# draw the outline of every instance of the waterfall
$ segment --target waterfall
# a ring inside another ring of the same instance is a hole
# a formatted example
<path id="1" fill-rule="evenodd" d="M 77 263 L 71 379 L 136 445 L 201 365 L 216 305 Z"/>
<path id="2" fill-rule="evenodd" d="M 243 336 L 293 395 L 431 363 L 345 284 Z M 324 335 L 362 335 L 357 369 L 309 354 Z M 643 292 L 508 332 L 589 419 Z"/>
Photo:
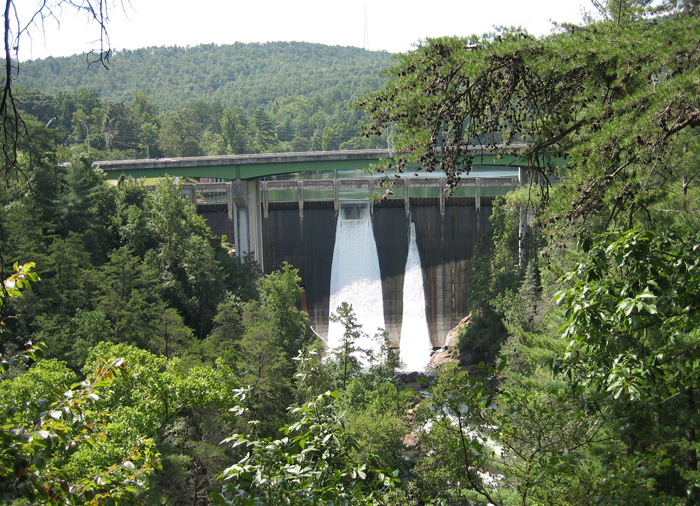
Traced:
<path id="1" fill-rule="evenodd" d="M 377 250 L 374 237 L 368 202 L 341 203 L 337 225 L 331 272 L 329 309 L 331 314 L 335 312 L 342 302 L 346 302 L 352 306 L 358 324 L 362 325 L 363 331 L 369 336 L 366 340 L 356 343 L 359 347 L 379 351 L 379 345 L 373 338 L 378 328 L 385 328 L 381 278 Z M 345 330 L 339 322 L 329 322 L 327 349 L 332 350 L 340 345 Z"/>
<path id="2" fill-rule="evenodd" d="M 415 223 L 411 220 L 410 229 L 409 248 L 405 270 L 403 293 L 403 310 L 400 347 L 400 358 L 405 371 L 424 371 L 430 359 L 432 349 L 426 315 L 426 306 L 420 257 L 417 244 Z"/>

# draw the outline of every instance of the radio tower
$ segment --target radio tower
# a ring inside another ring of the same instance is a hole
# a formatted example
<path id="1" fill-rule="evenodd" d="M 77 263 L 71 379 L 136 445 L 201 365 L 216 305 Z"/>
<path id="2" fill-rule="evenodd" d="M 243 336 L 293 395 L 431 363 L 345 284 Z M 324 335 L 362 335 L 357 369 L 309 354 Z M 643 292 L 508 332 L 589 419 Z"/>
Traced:
<path id="1" fill-rule="evenodd" d="M 369 50 L 369 38 L 368 31 L 367 12 L 367 8 L 365 5 L 364 10 L 364 48 L 365 50 Z"/>

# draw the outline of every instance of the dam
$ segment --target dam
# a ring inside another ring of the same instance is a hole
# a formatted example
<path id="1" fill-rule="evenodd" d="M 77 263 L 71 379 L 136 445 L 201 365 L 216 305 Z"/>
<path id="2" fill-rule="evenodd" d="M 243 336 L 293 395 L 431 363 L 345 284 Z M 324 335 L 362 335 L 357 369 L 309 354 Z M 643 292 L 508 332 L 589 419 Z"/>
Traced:
<path id="1" fill-rule="evenodd" d="M 410 229 L 415 229 L 415 241 L 420 259 L 429 335 L 433 346 L 442 346 L 446 335 L 465 315 L 472 255 L 480 236 L 490 225 L 491 198 L 484 196 L 478 213 L 472 197 L 448 197 L 442 213 L 437 196 L 409 198 L 409 211 L 407 215 L 403 200 L 393 199 L 373 204 L 370 214 L 368 201 L 366 206 L 380 280 L 380 285 L 367 285 L 381 291 L 384 329 L 388 331 L 392 346 L 400 346 L 403 314 L 405 277 L 410 243 Z M 339 238 L 348 208 L 341 202 L 337 215 L 332 202 L 306 201 L 302 219 L 296 203 L 280 202 L 270 203 L 267 214 L 263 219 L 264 271 L 269 272 L 278 268 L 286 261 L 299 269 L 306 293 L 306 305 L 317 334 L 328 336 L 328 315 L 337 308 L 331 305 L 331 278 L 336 242 Z M 371 259 L 365 239 L 342 245 L 345 268 L 355 273 L 364 268 Z M 365 323 L 365 332 L 372 333 L 377 329 L 369 325 L 358 316 L 358 321 Z M 376 294 L 364 293 L 366 298 Z"/>
<path id="2" fill-rule="evenodd" d="M 387 331 L 391 346 L 399 349 L 402 361 L 417 371 L 425 351 L 445 345 L 446 335 L 465 315 L 470 284 L 471 262 L 475 247 L 489 227 L 493 199 L 520 185 L 523 169 L 506 162 L 475 165 L 453 193 L 448 192 L 444 178 L 415 169 L 415 175 L 395 179 L 390 190 L 383 188 L 378 177 L 364 173 L 363 161 L 351 160 L 335 167 L 316 162 L 310 171 L 308 166 L 276 171 L 267 169 L 246 178 L 241 177 L 241 166 L 227 178 L 219 171 L 206 173 L 200 159 L 178 172 L 177 160 L 168 160 L 160 170 L 163 175 L 222 178 L 222 182 L 182 184 L 183 191 L 206 219 L 215 234 L 226 235 L 235 246 L 237 255 L 252 254 L 267 274 L 287 263 L 298 269 L 305 290 L 304 309 L 308 311 L 313 329 L 332 346 L 338 332 L 328 317 L 343 300 L 351 304 L 365 333 L 372 335 L 380 327 Z M 135 175 L 140 170 L 125 162 L 96 162 L 105 170 Z M 142 174 L 158 165 L 157 161 L 142 162 Z M 220 170 L 221 162 L 211 165 Z"/>

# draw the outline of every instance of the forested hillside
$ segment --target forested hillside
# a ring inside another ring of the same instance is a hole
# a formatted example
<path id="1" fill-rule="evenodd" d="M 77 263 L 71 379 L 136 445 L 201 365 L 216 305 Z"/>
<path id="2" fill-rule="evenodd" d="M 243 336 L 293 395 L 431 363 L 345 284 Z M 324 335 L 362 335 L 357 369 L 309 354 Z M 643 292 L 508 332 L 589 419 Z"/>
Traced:
<path id="1" fill-rule="evenodd" d="M 316 44 L 279 42 L 262 44 L 207 45 L 188 48 L 151 48 L 116 52 L 109 58 L 108 71 L 99 64 L 87 65 L 85 57 L 50 58 L 22 63 L 15 85 L 25 90 L 21 97 L 21 108 L 61 132 L 63 145 L 89 145 L 99 158 L 126 158 L 152 156 L 175 156 L 374 147 L 387 141 L 359 137 L 362 114 L 349 105 L 366 93 L 378 89 L 385 81 L 384 72 L 390 65 L 391 55 L 385 52 L 372 52 L 350 47 L 333 47 Z"/>
<path id="2" fill-rule="evenodd" d="M 194 47 L 159 47 L 117 51 L 109 58 L 109 69 L 106 73 L 100 64 L 87 66 L 85 56 L 79 55 L 63 58 L 48 58 L 23 63 L 16 85 L 39 90 L 54 95 L 61 91 L 75 90 L 82 87 L 96 90 L 101 100 L 126 102 L 130 101 L 135 90 L 146 93 L 153 102 L 165 112 L 177 110 L 186 102 L 201 100 L 218 102 L 225 108 L 241 108 L 248 113 L 259 108 L 271 110 L 275 102 L 285 102 L 294 97 L 304 96 L 311 102 L 319 100 L 325 103 L 357 99 L 367 92 L 376 89 L 385 81 L 381 73 L 388 69 L 391 57 L 389 53 L 354 48 L 297 42 L 275 42 L 262 44 L 203 45 Z"/>

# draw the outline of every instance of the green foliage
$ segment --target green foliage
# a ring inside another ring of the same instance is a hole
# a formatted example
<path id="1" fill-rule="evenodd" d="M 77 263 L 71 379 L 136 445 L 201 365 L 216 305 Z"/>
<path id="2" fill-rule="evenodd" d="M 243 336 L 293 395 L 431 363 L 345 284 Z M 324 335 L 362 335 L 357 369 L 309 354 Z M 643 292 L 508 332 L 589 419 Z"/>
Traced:
<path id="1" fill-rule="evenodd" d="M 36 504 L 98 504 L 108 499 L 115 502 L 126 501 L 138 494 L 146 479 L 158 466 L 153 441 L 142 438 L 126 443 L 118 423 L 114 423 L 109 412 L 99 408 L 100 396 L 109 393 L 109 389 L 125 367 L 122 359 L 112 359 L 89 373 L 82 382 L 65 384 L 73 374 L 60 364 L 53 362 L 30 369 L 27 373 L 6 381 L 2 402 L 3 425 L 0 429 L 0 474 L 2 478 L 1 494 L 4 502 L 24 499 Z M 80 460 L 80 453 L 107 445 L 112 449 L 108 458 L 75 468 L 70 464 Z M 66 385 L 67 390 L 62 390 L 60 384 Z"/>
<path id="2" fill-rule="evenodd" d="M 499 389 L 496 403 L 490 402 L 494 393 L 488 386 L 505 367 L 502 361 L 496 370 L 489 370 L 486 377 L 472 377 L 452 366 L 443 367 L 418 410 L 414 430 L 418 432 L 420 452 L 413 469 L 415 484 L 423 497 L 431 497 L 436 504 L 457 505 L 465 503 L 502 505 L 531 504 L 551 505 L 564 504 L 678 504 L 678 498 L 671 497 L 662 481 L 667 478 L 670 462 L 663 451 L 625 451 L 625 445 L 617 436 L 617 428 L 609 417 L 593 415 L 582 408 L 582 399 L 566 391 L 562 385 L 508 382 Z M 458 485 L 444 488 L 445 479 Z"/>
<path id="3" fill-rule="evenodd" d="M 32 284 L 40 280 L 38 274 L 34 271 L 35 263 L 31 262 L 21 265 L 16 263 L 12 266 L 15 272 L 3 281 L 0 299 L 0 307 L 2 307 L 6 297 L 16 297 L 22 295 L 23 291 L 31 289 Z"/>
<path id="4" fill-rule="evenodd" d="M 473 262 L 471 306 L 473 320 L 460 340 L 463 351 L 473 349 L 490 334 L 509 335 L 501 354 L 511 361 L 495 391 L 448 371 L 440 372 L 429 405 L 442 399 L 425 417 L 431 432 L 420 435 L 421 452 L 416 466 L 414 487 L 407 488 L 404 497 L 439 504 L 694 504 L 697 500 L 697 386 L 696 326 L 697 189 L 698 65 L 696 34 L 699 22 L 697 2 L 610 2 L 598 2 L 606 19 L 583 26 L 564 26 L 554 35 L 538 39 L 518 30 L 504 30 L 480 37 L 432 39 L 397 61 L 389 85 L 359 102 L 372 119 L 368 133 L 396 130 L 399 155 L 392 166 L 401 172 L 409 161 L 445 171 L 452 185 L 472 166 L 471 146 L 502 147 L 545 186 L 542 192 L 524 188 L 493 209 L 492 223 L 497 224 L 491 248 L 481 247 Z M 481 437 L 496 440 L 502 451 L 488 455 Z M 559 308 L 552 308 L 545 298 L 559 289 Z M 499 482 L 486 480 L 475 471 L 503 475 Z M 523 236 L 520 211 L 531 223 Z M 553 329 L 565 319 L 560 340 Z M 583 251 L 570 247 L 576 235 Z M 459 486 L 444 489 L 445 478 Z"/>
<path id="5" fill-rule="evenodd" d="M 508 335 L 506 324 L 514 324 L 526 327 L 532 324 L 538 307 L 541 288 L 533 240 L 520 241 L 520 214 L 530 208 L 531 202 L 519 191 L 510 193 L 507 197 L 494 200 L 490 220 L 492 224 L 492 233 L 483 239 L 474 251 L 468 298 L 471 313 L 468 323 L 458 325 L 457 346 L 460 352 L 469 356 L 472 363 L 492 361 Z M 521 243 L 525 243 L 525 247 L 521 249 Z"/>
<path id="6" fill-rule="evenodd" d="M 312 344 L 315 338 L 309 327 L 308 314 L 298 308 L 303 292 L 297 270 L 285 263 L 282 269 L 260 279 L 258 290 L 260 301 L 254 300 L 243 303 L 237 298 L 233 297 L 219 307 L 215 320 L 216 326 L 208 340 L 210 345 L 217 341 L 223 345 L 229 357 L 236 358 L 235 364 L 241 375 L 241 382 L 248 387 L 244 402 L 251 416 L 260 422 L 259 430 L 263 433 L 277 428 L 285 416 L 284 407 L 292 393 L 292 386 L 297 367 L 292 359 Z"/>
<path id="7" fill-rule="evenodd" d="M 155 337 L 158 333 L 158 326 L 165 310 L 165 304 L 153 289 L 158 279 L 157 273 L 127 248 L 118 248 L 110 253 L 108 262 L 101 266 L 98 279 L 99 289 L 96 299 L 95 307 L 109 319 L 112 330 L 102 335 L 99 341 L 108 341 L 111 332 L 117 341 L 131 343 L 152 351 L 159 350 Z"/>
<path id="8" fill-rule="evenodd" d="M 298 274 L 299 271 L 285 261 L 281 270 L 274 272 L 259 280 L 259 288 L 260 300 L 268 309 L 274 320 L 275 327 L 280 334 L 280 344 L 286 353 L 289 360 L 296 356 L 298 352 L 311 344 L 315 338 L 309 323 L 309 315 L 298 308 L 304 291 L 301 285 L 301 279 Z"/>
<path id="9" fill-rule="evenodd" d="M 122 355 L 130 366 L 124 375 L 114 382 L 109 393 L 100 399 L 101 406 L 110 412 L 115 425 L 120 429 L 120 444 L 126 445 L 145 436 L 154 438 L 164 470 L 151 480 L 147 491 L 148 503 L 190 500 L 193 495 L 205 495 L 214 489 L 214 477 L 225 465 L 230 456 L 216 445 L 228 433 L 236 418 L 228 411 L 236 405 L 232 392 L 239 384 L 232 369 L 221 363 L 188 367 L 177 358 L 170 359 L 124 344 L 101 343 L 93 349 L 85 368 L 101 363 L 100 357 L 115 354 Z M 107 458 L 115 449 L 106 443 L 78 454 L 80 458 L 71 464 L 78 469 Z"/>
<path id="10" fill-rule="evenodd" d="M 347 429 L 349 433 L 359 444 L 363 452 L 373 456 L 378 467 L 382 469 L 393 469 L 397 470 L 407 467 L 402 451 L 404 447 L 403 440 L 407 432 L 407 425 L 402 417 L 384 412 L 379 412 L 371 410 L 356 410 L 347 413 Z"/>
<path id="11" fill-rule="evenodd" d="M 583 262 L 565 280 L 570 287 L 558 294 L 558 301 L 567 307 L 568 322 L 563 331 L 563 336 L 569 343 L 561 368 L 577 382 L 606 390 L 615 398 L 638 400 L 651 397 L 661 400 L 695 386 L 695 364 L 698 359 L 694 344 L 699 315 L 698 251 L 700 240 L 696 234 L 629 230 L 620 237 L 611 237 L 592 246 Z"/>
<path id="12" fill-rule="evenodd" d="M 101 501 L 188 504 L 205 501 L 219 472 L 225 487 L 210 497 L 219 504 L 492 504 L 496 506 L 590 504 L 689 505 L 698 497 L 698 274 L 698 113 L 697 2 L 600 2 L 607 19 L 581 27 L 567 26 L 540 40 L 514 29 L 469 39 L 436 38 L 397 59 L 391 83 L 361 102 L 372 118 L 370 134 L 396 127 L 399 171 L 408 160 L 445 170 L 452 184 L 473 164 L 468 146 L 502 144 L 521 166 L 535 167 L 552 185 L 515 191 L 492 208 L 493 239 L 473 256 L 470 299 L 471 321 L 458 341 L 461 350 L 501 359 L 496 370 L 467 373 L 445 365 L 411 417 L 418 396 L 392 381 L 397 360 L 386 344 L 372 356 L 357 346 L 367 336 L 347 304 L 334 317 L 346 328 L 342 346 L 322 360 L 298 302 L 302 293 L 298 272 L 289 265 L 254 284 L 256 264 L 231 260 L 170 179 L 151 191 L 128 179 L 108 188 L 85 156 L 74 156 L 57 141 L 94 156 L 158 156 L 296 149 L 331 149 L 377 145 L 381 138 L 358 139 L 356 127 L 362 115 L 342 108 L 361 89 L 376 89 L 356 70 L 342 85 L 318 87 L 314 72 L 299 80 L 290 72 L 266 73 L 251 65 L 251 50 L 264 51 L 277 66 L 302 58 L 320 70 L 327 55 L 387 56 L 303 44 L 235 45 L 241 57 L 212 77 L 185 71 L 179 78 L 190 94 L 185 101 L 162 85 L 173 65 L 149 65 L 149 75 L 132 97 L 110 96 L 86 88 L 55 92 L 23 91 L 31 142 L 20 141 L 16 165 L 30 176 L 2 191 L 2 251 L 47 266 L 33 292 L 15 296 L 38 280 L 31 264 L 17 265 L 0 299 L 7 329 L 4 342 L 0 467 L 3 501 L 86 503 Z M 116 55 L 146 65 L 152 56 L 188 65 L 209 51 L 226 58 L 232 47 L 123 52 Z M 386 467 L 406 470 L 406 486 L 394 491 L 395 473 Z M 416 443 L 404 462 L 402 441 L 409 430 Z M 281 78 L 293 92 L 283 98 L 272 80 Z M 29 62 L 19 79 L 26 78 L 45 62 Z M 66 361 L 36 361 L 44 349 Z M 191 96 L 194 75 L 207 90 Z M 153 478 L 158 450 L 164 473 Z M 558 309 L 545 300 L 558 289 Z M 216 444 L 233 431 L 239 432 L 223 447 Z M 575 234 L 583 250 L 570 248 Z"/>
<path id="13" fill-rule="evenodd" d="M 182 111 L 166 116 L 163 120 L 163 124 L 159 132 L 158 144 L 160 151 L 171 156 L 201 156 L 205 154 L 201 144 L 201 138 L 202 134 L 198 126 L 190 120 L 189 111 Z"/>
<path id="14" fill-rule="evenodd" d="M 441 368 L 436 382 L 430 389 L 426 399 L 420 405 L 414 430 L 420 433 L 420 455 L 413 470 L 422 493 L 430 497 L 439 504 L 452 505 L 462 504 L 466 501 L 472 501 L 478 504 L 484 503 L 501 504 L 494 497 L 497 479 L 490 480 L 486 472 L 491 470 L 496 456 L 494 444 L 489 438 L 490 427 L 484 416 L 489 400 L 484 379 L 472 378 L 464 371 L 458 370 L 453 362 Z M 444 487 L 445 482 L 455 484 L 450 487 Z"/>
<path id="15" fill-rule="evenodd" d="M 222 103 L 223 107 L 240 107 L 247 111 L 268 105 L 278 100 L 278 105 L 287 104 L 291 97 L 299 97 L 300 104 L 293 109 L 297 112 L 313 107 L 315 100 L 325 105 L 333 95 L 343 102 L 375 88 L 382 80 L 379 75 L 386 67 L 392 56 L 385 52 L 370 52 L 351 47 L 335 47 L 299 42 L 276 42 L 263 44 L 202 45 L 190 48 L 174 47 L 148 48 L 115 52 L 110 59 L 111 73 L 106 73 L 95 67 L 87 67 L 81 55 L 28 62 L 25 71 L 19 76 L 17 85 L 31 87 L 41 91 L 32 94 L 49 93 L 65 89 L 65 75 L 73 76 L 72 82 L 82 86 L 81 107 L 89 112 L 98 104 L 93 97 L 101 97 L 107 101 L 125 101 L 132 98 L 133 90 L 138 90 L 160 109 L 171 111 L 194 100 L 213 99 Z M 42 111 L 37 108 L 52 101 L 35 100 L 32 104 L 34 114 L 45 122 L 44 118 L 37 113 L 51 113 L 49 109 Z M 199 78 L 194 74 L 193 69 L 199 70 Z M 202 61 L 208 62 L 203 69 Z"/>
<path id="16" fill-rule="evenodd" d="M 468 353 L 472 357 L 470 361 L 476 363 L 483 361 L 490 361 L 495 357 L 507 333 L 506 328 L 502 322 L 501 315 L 489 308 L 471 313 L 471 317 L 466 325 L 461 325 L 457 337 L 457 347 L 461 353 Z"/>
<path id="17" fill-rule="evenodd" d="M 256 301 L 250 301 L 243 308 L 243 322 L 245 329 L 239 345 L 241 359 L 238 365 L 241 372 L 241 383 L 248 386 L 249 392 L 245 402 L 253 417 L 263 424 L 262 431 L 266 432 L 277 426 L 280 418 L 284 415 L 285 399 L 291 395 L 291 387 L 292 371 L 280 338 L 280 331 L 275 325 L 275 320 L 268 307 Z"/>
<path id="18" fill-rule="evenodd" d="M 30 502 L 34 504 L 60 503 L 67 504 L 97 504 L 104 501 L 125 502 L 137 495 L 145 480 L 158 466 L 152 440 L 140 439 L 112 453 L 112 458 L 100 463 L 80 467 L 77 473 L 71 471 L 70 461 L 76 453 L 108 440 L 107 434 L 115 430 L 109 412 L 101 410 L 96 406 L 104 392 L 108 392 L 115 379 L 124 369 L 124 359 L 112 359 L 95 370 L 90 370 L 82 382 L 75 382 L 75 375 L 62 364 L 54 361 L 41 362 L 24 373 L 3 381 L 3 390 L 0 400 L 2 423 L 0 427 L 0 492 L 3 502 Z M 0 304 L 8 297 L 17 297 L 39 279 L 33 270 L 34 264 L 14 265 L 15 273 L 4 281 Z M 2 360 L 2 372 L 21 361 L 28 365 L 38 358 L 41 350 L 28 343 L 25 350 L 16 357 Z"/>
<path id="19" fill-rule="evenodd" d="M 200 338 L 204 338 L 210 329 L 217 305 L 224 291 L 223 278 L 220 265 L 216 260 L 215 243 L 203 218 L 197 215 L 194 206 L 189 205 L 181 194 L 179 184 L 170 178 L 166 178 L 157 184 L 155 191 L 149 195 L 148 218 L 148 225 L 158 247 L 145 257 L 148 264 L 158 270 L 165 300 L 184 315 L 186 323 L 194 329 Z"/>
<path id="20" fill-rule="evenodd" d="M 364 452 L 375 456 L 382 468 L 403 469 L 407 467 L 403 452 L 404 448 L 403 440 L 408 431 L 407 413 L 418 401 L 418 393 L 383 378 L 378 378 L 368 371 L 350 382 L 345 393 L 339 400 L 339 407 L 345 411 L 347 430 L 360 445 Z"/>
<path id="21" fill-rule="evenodd" d="M 110 216 L 106 225 L 114 238 L 115 246 L 126 247 L 130 249 L 139 256 L 143 256 L 152 244 L 153 239 L 148 226 L 148 215 L 145 207 L 148 193 L 145 185 L 132 179 L 120 179 L 117 184 L 109 189 L 111 199 Z"/>
<path id="22" fill-rule="evenodd" d="M 348 432 L 365 453 L 371 454 L 381 468 L 401 469 L 407 467 L 403 455 L 403 438 L 407 432 L 406 413 L 418 402 L 418 395 L 413 391 L 405 388 L 403 384 L 395 379 L 399 363 L 397 355 L 388 348 L 388 340 L 385 335 L 385 344 L 378 355 L 361 365 L 346 378 L 345 389 L 335 402 L 336 408 L 344 413 L 345 426 Z M 347 363 L 342 348 L 321 359 L 321 355 L 313 350 L 300 352 L 295 359 L 297 363 L 297 394 L 300 405 L 311 401 L 323 392 L 325 388 L 342 386 L 344 371 L 343 365 Z M 361 327 L 357 326 L 356 331 L 361 333 Z M 355 318 L 351 311 L 349 315 Z"/>
<path id="23" fill-rule="evenodd" d="M 200 357 L 205 361 L 213 362 L 217 358 L 222 359 L 227 365 L 232 366 L 240 360 L 240 351 L 239 342 L 244 332 L 244 328 L 241 318 L 243 304 L 238 297 L 229 294 L 217 307 L 217 313 L 213 320 L 214 326 L 210 335 L 198 344 L 194 344 L 196 350 L 190 349 L 189 356 L 195 355 Z"/>
<path id="24" fill-rule="evenodd" d="M 122 423 L 135 433 L 155 435 L 159 429 L 177 417 L 187 408 L 199 408 L 210 404 L 224 411 L 233 406 L 233 400 L 229 393 L 237 384 L 231 369 L 221 364 L 215 366 L 201 366 L 186 370 L 178 359 L 169 359 L 126 344 L 115 344 L 103 342 L 93 348 L 83 369 L 88 370 L 98 365 L 103 361 L 101 357 L 119 354 L 130 364 L 130 368 L 121 380 L 113 384 L 110 395 L 104 397 L 103 402 L 112 412 L 114 418 Z"/>
<path id="25" fill-rule="evenodd" d="M 534 330 L 528 331 L 517 325 L 507 325 L 509 336 L 502 346 L 500 352 L 501 356 L 508 360 L 507 381 L 511 381 L 523 388 L 530 386 L 534 389 L 563 388 L 563 378 L 554 377 L 551 368 L 548 364 L 552 355 L 563 354 L 567 345 L 556 335 L 556 329 L 561 326 L 562 319 L 553 311 L 549 311 L 542 325 Z"/>
<path id="26" fill-rule="evenodd" d="M 0 305 L 3 317 L 3 383 L 0 465 L 2 502 L 22 504 L 126 504 L 134 502 L 160 503 L 205 496 L 212 490 L 214 477 L 231 457 L 218 445 L 237 419 L 228 411 L 236 402 L 230 392 L 240 385 L 232 368 L 216 361 L 218 354 L 212 350 L 198 362 L 191 354 L 186 363 L 172 358 L 187 353 L 194 338 L 191 325 L 203 336 L 211 326 L 218 302 L 229 292 L 250 294 L 255 264 L 231 260 L 192 207 L 183 201 L 175 184 L 154 195 L 132 180 L 110 187 L 86 159 L 74 159 L 70 166 L 56 168 L 54 156 L 34 154 L 30 144 L 19 156 L 29 178 L 4 191 L 1 218 L 3 257 L 35 258 L 45 265 L 40 283 L 32 262 L 15 265 L 15 274 L 5 281 Z M 162 460 L 166 462 L 166 475 L 152 476 Z M 37 361 L 45 353 L 65 361 Z M 156 269 L 161 258 L 169 268 L 164 274 Z M 37 126 L 37 140 L 44 138 Z"/>
<path id="27" fill-rule="evenodd" d="M 364 364 L 371 364 L 374 358 L 372 350 L 361 348 L 358 343 L 366 337 L 361 324 L 357 322 L 355 314 L 351 306 L 344 301 L 330 317 L 331 321 L 339 322 L 345 329 L 339 346 L 335 349 L 329 351 L 330 364 L 336 371 L 334 375 L 340 389 L 345 390 L 350 379 L 360 374 Z"/>
<path id="28" fill-rule="evenodd" d="M 568 322 L 563 328 L 563 338 L 568 342 L 567 351 L 552 363 L 565 373 L 574 386 L 580 386 L 589 405 L 613 413 L 620 428 L 622 440 L 628 448 L 649 454 L 658 451 L 670 456 L 683 471 L 681 478 L 668 469 L 658 480 L 666 483 L 663 490 L 672 495 L 691 494 L 697 479 L 696 431 L 700 418 L 695 399 L 697 362 L 698 275 L 697 250 L 700 245 L 697 235 L 684 232 L 655 232 L 630 230 L 618 238 L 605 238 L 591 246 L 578 268 L 567 279 L 569 286 L 559 294 L 559 301 L 565 305 Z"/>
<path id="29" fill-rule="evenodd" d="M 393 485 L 397 480 L 391 471 L 383 472 L 373 468 L 362 453 L 357 452 L 357 443 L 345 432 L 343 419 L 337 414 L 333 401 L 338 395 L 327 392 L 300 407 L 291 409 L 290 413 L 297 421 L 285 426 L 280 431 L 285 435 L 280 439 L 256 439 L 237 433 L 224 441 L 242 449 L 247 454 L 234 465 L 226 469 L 220 476 L 225 483 L 221 494 L 213 494 L 212 498 L 216 504 L 240 505 L 277 504 L 300 505 L 379 504 L 380 493 Z"/>

